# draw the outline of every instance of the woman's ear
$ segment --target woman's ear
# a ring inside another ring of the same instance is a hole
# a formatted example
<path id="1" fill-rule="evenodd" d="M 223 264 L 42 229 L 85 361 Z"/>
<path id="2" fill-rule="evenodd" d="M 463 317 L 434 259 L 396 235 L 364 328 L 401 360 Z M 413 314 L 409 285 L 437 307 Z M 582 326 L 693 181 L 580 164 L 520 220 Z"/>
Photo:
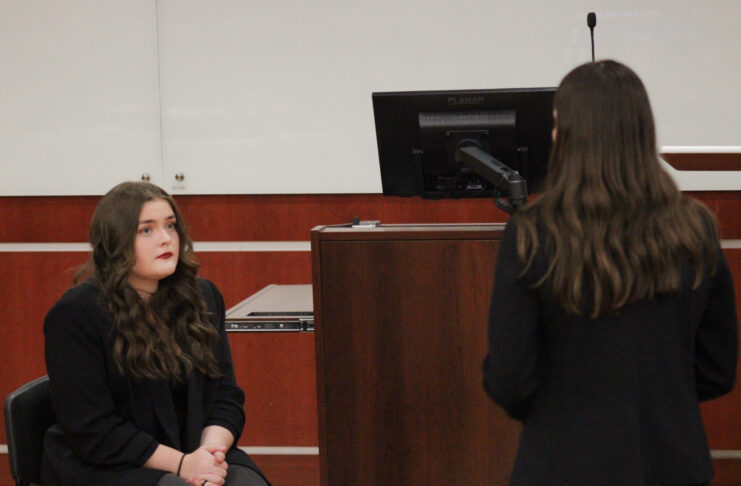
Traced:
<path id="1" fill-rule="evenodd" d="M 551 134 L 552 138 L 552 142 L 556 143 L 555 142 L 557 134 L 557 113 L 555 109 L 553 112 L 553 128 Z"/>

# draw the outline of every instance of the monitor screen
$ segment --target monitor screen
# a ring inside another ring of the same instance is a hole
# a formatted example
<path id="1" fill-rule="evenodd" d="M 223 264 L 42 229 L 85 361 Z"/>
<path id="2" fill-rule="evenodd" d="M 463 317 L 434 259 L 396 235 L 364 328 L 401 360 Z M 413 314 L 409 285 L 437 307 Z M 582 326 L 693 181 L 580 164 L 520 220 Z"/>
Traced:
<path id="1" fill-rule="evenodd" d="M 378 151 L 384 195 L 415 196 L 434 198 L 490 197 L 499 195 L 490 183 L 456 160 L 455 151 L 471 145 L 479 148 L 522 175 L 526 179 L 529 192 L 536 192 L 545 177 L 551 143 L 553 99 L 556 88 L 525 88 L 519 89 L 395 92 L 372 93 Z"/>

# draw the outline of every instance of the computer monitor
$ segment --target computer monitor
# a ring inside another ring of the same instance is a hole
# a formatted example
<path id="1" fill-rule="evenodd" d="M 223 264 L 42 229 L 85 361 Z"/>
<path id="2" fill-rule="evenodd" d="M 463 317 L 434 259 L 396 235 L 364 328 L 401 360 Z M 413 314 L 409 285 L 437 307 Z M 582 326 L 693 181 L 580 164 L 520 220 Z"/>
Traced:
<path id="1" fill-rule="evenodd" d="M 499 197 L 503 192 L 463 162 L 459 149 L 474 147 L 522 175 L 530 192 L 537 191 L 545 177 L 551 144 L 553 98 L 556 88 L 525 88 L 515 89 L 397 92 L 379 92 L 372 95 L 378 149 L 384 195 L 413 196 L 436 199 L 444 198 Z"/>

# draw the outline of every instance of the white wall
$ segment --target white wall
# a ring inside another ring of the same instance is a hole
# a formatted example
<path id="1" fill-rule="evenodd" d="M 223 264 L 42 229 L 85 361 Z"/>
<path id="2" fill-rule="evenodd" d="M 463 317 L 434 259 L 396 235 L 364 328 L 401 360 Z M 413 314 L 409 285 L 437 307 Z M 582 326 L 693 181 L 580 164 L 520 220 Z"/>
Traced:
<path id="1" fill-rule="evenodd" d="M 84 1 L 0 0 L 0 195 L 37 194 L 100 194 L 121 180 L 137 178 L 146 172 L 154 179 L 161 179 L 161 148 L 155 4 L 150 0 L 97 2 Z"/>
<path id="2" fill-rule="evenodd" d="M 734 0 L 585 1 L 481 0 L 319 0 L 311 2 L 284 0 L 134 0 L 102 2 L 75 0 L 56 2 L 0 0 L 0 63 L 4 73 L 0 79 L 0 194 L 100 194 L 122 179 L 137 179 L 143 171 L 173 193 L 348 193 L 381 192 L 372 114 L 371 91 L 554 86 L 573 66 L 591 59 L 586 12 L 597 12 L 596 57 L 617 59 L 633 67 L 643 78 L 653 102 L 661 146 L 741 146 L 741 65 L 738 61 L 741 30 L 733 26 L 741 16 L 741 2 Z M 741 174 L 710 174 L 710 188 L 741 188 Z M 177 173 L 185 174 L 182 183 L 174 180 Z"/>

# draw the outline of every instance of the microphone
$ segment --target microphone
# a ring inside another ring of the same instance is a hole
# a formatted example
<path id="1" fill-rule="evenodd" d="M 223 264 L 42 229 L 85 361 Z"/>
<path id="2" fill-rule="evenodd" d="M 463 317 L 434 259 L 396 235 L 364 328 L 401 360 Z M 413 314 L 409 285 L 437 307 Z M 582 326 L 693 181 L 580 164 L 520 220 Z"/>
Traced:
<path id="1" fill-rule="evenodd" d="M 587 24 L 590 29 L 591 42 L 592 58 L 592 62 L 596 61 L 595 60 L 594 49 L 594 28 L 596 25 L 597 20 L 596 19 L 596 14 L 593 12 L 589 12 L 587 16 Z"/>

